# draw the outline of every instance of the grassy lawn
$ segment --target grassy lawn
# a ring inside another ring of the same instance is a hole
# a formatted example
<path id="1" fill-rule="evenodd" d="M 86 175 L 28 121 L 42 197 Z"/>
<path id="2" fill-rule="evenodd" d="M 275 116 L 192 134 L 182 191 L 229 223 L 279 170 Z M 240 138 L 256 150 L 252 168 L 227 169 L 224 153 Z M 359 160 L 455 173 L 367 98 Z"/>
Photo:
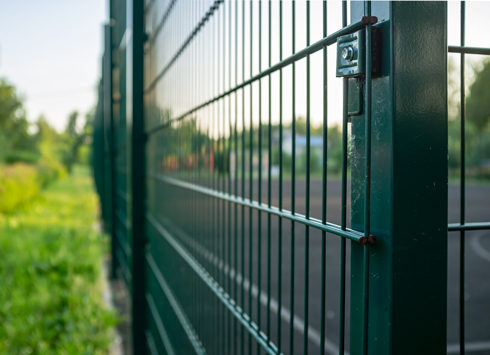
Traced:
<path id="1" fill-rule="evenodd" d="M 97 202 L 88 170 L 78 169 L 73 176 L 55 182 L 37 197 L 10 214 L 0 214 L 0 354 L 107 354 L 111 340 L 113 327 L 117 321 L 115 314 L 107 309 L 102 300 L 102 261 L 107 242 L 104 236 L 96 232 L 93 227 L 97 214 Z"/>

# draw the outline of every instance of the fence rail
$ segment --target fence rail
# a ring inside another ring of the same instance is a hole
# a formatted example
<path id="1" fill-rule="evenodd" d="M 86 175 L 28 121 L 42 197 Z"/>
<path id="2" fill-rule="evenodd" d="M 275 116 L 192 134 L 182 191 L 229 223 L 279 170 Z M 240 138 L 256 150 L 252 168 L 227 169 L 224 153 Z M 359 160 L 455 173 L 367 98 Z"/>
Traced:
<path id="1" fill-rule="evenodd" d="M 281 2 L 220 0 L 200 1 L 164 0 L 131 1 L 109 0 L 111 24 L 105 27 L 105 50 L 94 137 L 94 172 L 102 204 L 102 216 L 112 237 L 113 277 L 124 278 L 132 299 L 132 341 L 134 354 L 230 354 L 239 352 L 277 354 L 337 354 L 440 353 L 446 351 L 447 231 L 460 231 L 460 345 L 464 354 L 464 231 L 490 229 L 490 222 L 465 223 L 464 89 L 461 93 L 461 165 L 461 221 L 447 225 L 447 53 L 460 53 L 463 84 L 465 53 L 489 55 L 489 48 L 465 47 L 464 2 L 461 11 L 461 46 L 446 46 L 447 5 L 428 2 Z M 339 37 L 359 38 L 354 57 L 362 74 L 332 79 L 342 58 Z"/>

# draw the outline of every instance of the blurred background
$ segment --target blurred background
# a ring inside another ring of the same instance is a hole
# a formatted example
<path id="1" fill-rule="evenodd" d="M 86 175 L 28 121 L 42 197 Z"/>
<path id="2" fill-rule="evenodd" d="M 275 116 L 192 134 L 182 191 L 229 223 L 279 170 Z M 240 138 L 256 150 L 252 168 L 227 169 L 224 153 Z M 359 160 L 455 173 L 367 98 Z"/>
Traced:
<path id="1" fill-rule="evenodd" d="M 94 193 L 90 167 L 93 117 L 101 65 L 102 41 L 102 24 L 107 21 L 106 2 L 101 0 L 71 1 L 52 0 L 44 1 L 25 0 L 17 1 L 0 0 L 0 270 L 0 354 L 107 354 L 114 339 L 113 327 L 119 319 L 103 297 L 106 286 L 103 261 L 107 248 L 106 239 L 98 227 L 98 199 Z"/>
<path id="2" fill-rule="evenodd" d="M 101 27 L 106 19 L 106 5 L 104 1 L 94 0 L 81 2 L 53 1 L 25 1 L 13 2 L 1 0 L 0 5 L 0 157 L 0 162 L 7 164 L 22 163 L 51 165 L 58 170 L 58 175 L 63 169 L 70 173 L 75 163 L 88 164 L 91 138 L 91 128 L 96 100 L 96 89 L 100 75 L 100 68 L 102 48 L 102 36 Z"/>

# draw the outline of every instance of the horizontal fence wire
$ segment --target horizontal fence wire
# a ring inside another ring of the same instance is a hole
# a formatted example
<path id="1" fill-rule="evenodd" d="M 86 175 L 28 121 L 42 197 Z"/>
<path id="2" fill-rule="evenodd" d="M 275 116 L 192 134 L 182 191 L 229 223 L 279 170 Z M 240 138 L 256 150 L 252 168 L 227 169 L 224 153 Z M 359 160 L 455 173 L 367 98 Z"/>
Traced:
<path id="1" fill-rule="evenodd" d="M 157 279 L 160 287 L 163 291 L 169 302 L 173 310 L 176 314 L 179 321 L 186 334 L 189 339 L 196 354 L 205 354 L 206 352 L 199 340 L 199 339 L 193 327 L 171 289 L 168 285 L 164 277 L 159 270 L 152 256 L 151 255 L 147 255 L 146 259 L 151 271 Z M 152 295 L 147 295 L 147 299 L 149 302 L 149 306 L 152 299 Z M 152 309 L 152 313 L 156 310 Z"/>
<path id="2" fill-rule="evenodd" d="M 153 30 L 150 37 L 148 39 L 147 43 L 145 47 L 145 51 L 149 51 L 154 44 L 158 36 L 170 15 L 173 8 L 177 0 L 171 0 L 167 6 L 167 7 L 164 12 L 164 13 L 158 23 Z M 146 12 L 150 11 L 151 7 L 152 4 L 154 0 L 152 0 L 152 2 L 147 7 L 145 12 Z"/>
<path id="3" fill-rule="evenodd" d="M 448 46 L 448 52 L 451 53 L 474 54 L 487 55 L 490 55 L 490 48 L 474 47 L 466 47 L 464 45 L 460 46 Z"/>
<path id="4" fill-rule="evenodd" d="M 327 168 L 322 164 L 321 219 L 311 216 L 311 162 L 313 158 L 311 110 L 312 83 L 311 62 L 313 54 L 323 51 L 323 161 L 328 157 L 327 47 L 336 44 L 338 37 L 364 29 L 367 33 L 367 49 L 371 46 L 369 28 L 378 21 L 367 10 L 360 21 L 347 25 L 347 2 L 342 5 L 343 28 L 327 36 L 327 3 L 322 4 L 323 18 L 322 39 L 310 44 L 310 2 L 305 3 L 306 44 L 304 48 L 296 51 L 296 2 L 291 2 L 292 54 L 283 59 L 284 3 L 218 1 L 181 3 L 174 0 L 168 4 L 150 35 L 144 51 L 151 69 L 145 81 L 145 96 L 149 99 L 146 135 L 146 148 L 149 160 L 147 169 L 149 242 L 152 250 L 147 256 L 148 267 L 171 306 L 171 312 L 183 330 L 182 334 L 174 329 L 168 331 L 169 342 L 179 339 L 191 345 L 196 353 L 210 353 L 265 352 L 270 354 L 310 352 L 310 342 L 319 347 L 321 353 L 344 353 L 346 333 L 346 239 L 364 245 L 376 241 L 370 236 L 368 223 L 362 232 L 347 228 L 348 130 L 347 79 L 343 79 L 344 100 L 342 128 L 341 223 L 337 225 L 327 220 Z M 299 61 L 306 63 L 306 114 L 305 181 L 297 180 L 296 141 L 292 141 L 293 157 L 291 167 L 291 209 L 285 208 L 284 104 L 291 100 L 293 135 L 296 130 L 296 68 Z M 327 239 L 331 235 L 340 236 L 340 287 L 339 346 L 325 337 L 327 318 Z M 320 326 L 318 331 L 310 325 L 311 278 L 310 269 L 318 266 L 312 264 L 310 239 L 318 232 L 321 238 L 320 297 Z M 176 50 L 165 63 L 156 63 L 158 54 L 169 40 L 160 40 L 163 27 L 170 22 L 181 33 L 192 27 L 189 35 L 179 43 L 170 43 Z M 179 100 L 186 98 L 186 112 L 173 115 L 171 111 L 162 111 L 159 100 L 170 87 L 172 96 Z M 365 245 L 364 268 L 363 342 L 367 348 L 367 304 L 369 289 L 369 249 Z M 162 308 L 151 301 L 153 296 L 150 290 L 147 296 L 148 306 L 159 337 L 164 343 Z M 194 301 L 187 300 L 186 288 L 175 276 L 189 268 L 198 276 L 186 276 Z M 297 182 L 304 183 L 304 215 L 296 209 Z M 285 69 L 292 68 L 292 97 L 284 97 Z M 284 255 L 286 237 L 283 232 L 285 220 L 290 224 L 290 252 Z M 278 63 L 272 64 L 273 35 L 278 37 Z M 278 149 L 278 170 L 277 181 L 273 177 L 273 149 Z M 284 292 L 287 272 L 290 280 L 289 300 Z M 279 79 L 277 93 L 272 85 L 274 74 Z M 304 245 L 300 257 L 294 253 L 299 244 Z M 284 259 L 287 254 L 292 264 L 285 269 Z M 303 273 L 297 283 L 295 275 L 301 267 Z M 189 239 L 174 231 L 183 228 Z M 273 114 L 278 116 L 277 132 L 273 121 Z M 366 59 L 369 66 L 372 57 L 368 49 Z M 295 258 L 303 259 L 300 267 L 295 265 Z M 161 254 L 163 243 L 171 247 Z M 366 145 L 366 157 L 370 157 L 370 146 Z M 264 70 L 263 54 L 269 63 Z M 299 298 L 296 284 L 304 294 Z M 369 221 L 369 199 L 367 199 L 367 217 Z M 157 64 L 164 65 L 157 71 L 153 70 Z M 372 96 L 368 87 L 367 103 Z M 271 191 L 277 186 L 277 197 Z M 303 233 L 298 234 L 297 227 L 303 228 Z M 261 26 L 265 18 L 268 28 Z M 303 299 L 300 307 L 295 300 Z M 122 200 L 125 194 L 117 192 Z M 263 110 L 263 100 L 268 112 Z"/>
<path id="5" fill-rule="evenodd" d="M 170 68 L 177 60 L 182 53 L 192 41 L 196 35 L 219 7 L 223 0 L 216 0 L 206 13 L 204 16 L 178 50 L 177 52 L 159 74 L 156 75 L 152 80 L 148 87 L 147 86 L 146 92 L 151 91 L 155 87 L 157 83 L 167 72 Z M 155 41 L 151 41 L 150 45 L 148 50 L 151 49 L 151 44 Z M 154 37 L 152 34 L 152 38 L 157 36 L 157 32 Z M 162 19 L 162 25 L 163 23 L 165 19 Z"/>
<path id="6" fill-rule="evenodd" d="M 303 215 L 274 207 L 270 207 L 266 204 L 256 202 L 246 198 L 242 198 L 224 193 L 208 188 L 196 185 L 160 174 L 148 174 L 148 177 L 165 183 L 171 185 L 193 191 L 239 205 L 252 209 L 283 218 L 308 226 L 346 238 L 362 244 L 368 243 L 368 240 L 363 233 L 347 228 L 343 228 L 334 224 L 322 221 L 312 218 L 307 218 Z"/>
<path id="7" fill-rule="evenodd" d="M 223 289 L 213 278 L 206 269 L 199 264 L 193 257 L 151 214 L 147 214 L 147 219 L 152 226 L 158 231 L 160 236 L 166 239 L 169 244 L 187 263 L 205 283 L 236 318 L 262 346 L 266 353 L 272 355 L 278 354 L 277 348 L 274 345 L 267 341 L 265 334 L 261 332 L 257 325 L 253 322 L 250 319 L 229 295 L 225 293 Z M 193 337 L 193 342 L 196 341 L 196 347 L 199 347 L 199 353 L 205 350 L 200 348 L 200 344 L 197 344 L 198 340 L 196 339 L 194 334 L 188 334 L 189 338 Z M 183 313 L 181 317 L 186 317 Z"/>
<path id="8" fill-rule="evenodd" d="M 149 307 L 151 316 L 157 327 L 161 340 L 164 345 L 166 353 L 170 355 L 175 355 L 174 347 L 171 342 L 167 331 L 163 323 L 156 305 L 151 294 L 146 294 L 146 298 L 148 307 Z M 159 353 L 155 344 L 154 339 L 150 331 L 146 331 L 146 335 L 149 348 L 152 355 L 154 354 L 158 355 Z"/>
<path id="9" fill-rule="evenodd" d="M 469 231 L 482 230 L 486 230 L 490 229 L 490 222 L 474 222 L 470 223 L 462 223 L 464 224 L 456 223 L 450 223 L 448 226 L 448 231 L 452 232 L 453 231 Z"/>
<path id="10" fill-rule="evenodd" d="M 375 18 L 371 18 L 363 17 L 361 20 L 345 27 L 302 50 L 296 53 L 247 80 L 244 81 L 233 88 L 195 107 L 181 115 L 149 129 L 147 130 L 146 134 L 150 135 L 164 128 L 169 126 L 173 123 L 179 121 L 197 111 L 247 86 L 293 63 L 328 46 L 336 43 L 338 37 L 355 32 L 365 27 L 371 23 L 376 23 L 377 19 Z M 152 82 L 148 91 L 153 88 L 156 82 Z"/>

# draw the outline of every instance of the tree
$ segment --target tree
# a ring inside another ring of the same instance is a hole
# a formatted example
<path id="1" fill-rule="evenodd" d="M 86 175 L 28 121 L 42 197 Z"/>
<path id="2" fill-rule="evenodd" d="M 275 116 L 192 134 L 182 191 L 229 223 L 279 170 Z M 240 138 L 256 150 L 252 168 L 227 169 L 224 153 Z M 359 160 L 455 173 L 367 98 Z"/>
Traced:
<path id="1" fill-rule="evenodd" d="M 489 85 L 490 81 L 490 60 L 486 60 L 481 69 L 475 72 L 475 79 L 469 88 L 469 94 L 466 103 L 466 111 L 468 120 L 476 126 L 478 130 L 482 130 L 487 127 L 490 120 L 490 89 Z"/>
<path id="2" fill-rule="evenodd" d="M 86 119 L 86 123 L 81 131 L 77 126 L 78 124 L 79 113 L 77 111 L 73 111 L 68 117 L 67 125 L 65 131 L 66 138 L 68 142 L 70 147 L 63 159 L 63 163 L 66 167 L 68 172 L 71 172 L 74 164 L 78 162 L 79 151 L 86 138 L 90 124 L 87 124 L 87 116 Z"/>
<path id="3" fill-rule="evenodd" d="M 38 152 L 35 140 L 29 133 L 29 124 L 27 120 L 22 98 L 18 94 L 14 86 L 4 79 L 0 79 L 0 161 L 5 161 L 9 162 L 26 159 L 30 161 L 38 159 Z"/>

